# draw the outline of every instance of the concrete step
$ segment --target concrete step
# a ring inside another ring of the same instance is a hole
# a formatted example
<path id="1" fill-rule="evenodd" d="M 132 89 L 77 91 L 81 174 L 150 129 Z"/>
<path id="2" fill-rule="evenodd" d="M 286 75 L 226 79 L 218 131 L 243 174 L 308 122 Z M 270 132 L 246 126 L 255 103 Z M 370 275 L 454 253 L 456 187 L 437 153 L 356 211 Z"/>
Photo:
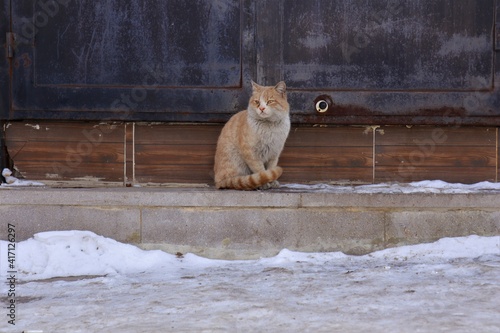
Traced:
<path id="1" fill-rule="evenodd" d="M 15 225 L 17 241 L 28 239 L 36 232 L 59 230 L 88 230 L 122 242 L 135 244 L 146 249 L 161 249 L 171 253 L 190 252 L 207 257 L 229 259 L 255 258 L 274 255 L 283 248 L 298 251 L 340 251 L 351 254 L 362 254 L 389 247 L 433 241 L 443 237 L 453 237 L 473 234 L 485 236 L 500 235 L 500 191 L 459 194 L 427 193 L 335 193 L 318 191 L 278 190 L 245 192 L 239 191 L 218 191 L 212 188 L 122 188 L 81 189 L 55 188 L 0 188 L 0 239 L 7 240 L 7 223 Z"/>

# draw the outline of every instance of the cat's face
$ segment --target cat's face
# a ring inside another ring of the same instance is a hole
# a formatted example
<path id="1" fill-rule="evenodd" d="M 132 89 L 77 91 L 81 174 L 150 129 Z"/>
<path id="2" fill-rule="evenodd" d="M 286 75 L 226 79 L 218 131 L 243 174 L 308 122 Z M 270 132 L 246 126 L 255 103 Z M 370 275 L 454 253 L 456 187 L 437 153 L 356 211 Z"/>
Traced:
<path id="1" fill-rule="evenodd" d="M 261 86 L 252 81 L 253 92 L 249 102 L 248 111 L 252 117 L 259 119 L 279 120 L 288 117 L 289 107 L 286 96 L 286 84 L 282 81 L 275 86 Z"/>

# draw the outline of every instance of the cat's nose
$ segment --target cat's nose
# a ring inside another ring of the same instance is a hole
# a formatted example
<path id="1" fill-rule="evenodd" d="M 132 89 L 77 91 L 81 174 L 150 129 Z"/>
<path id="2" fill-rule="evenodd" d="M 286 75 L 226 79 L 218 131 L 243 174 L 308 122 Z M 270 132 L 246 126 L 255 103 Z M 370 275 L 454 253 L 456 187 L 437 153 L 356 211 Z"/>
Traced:
<path id="1" fill-rule="evenodd" d="M 265 107 L 259 107 L 260 110 L 263 111 L 265 110 Z"/>

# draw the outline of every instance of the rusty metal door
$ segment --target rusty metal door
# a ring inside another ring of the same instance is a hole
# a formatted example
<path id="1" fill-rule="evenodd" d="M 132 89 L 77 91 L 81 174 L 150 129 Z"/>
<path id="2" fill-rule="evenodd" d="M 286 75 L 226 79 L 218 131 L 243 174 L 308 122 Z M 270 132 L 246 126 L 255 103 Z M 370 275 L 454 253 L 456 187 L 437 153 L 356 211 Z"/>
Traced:
<path id="1" fill-rule="evenodd" d="M 294 90 L 290 103 L 297 109 L 294 118 L 296 122 L 328 122 L 344 124 L 500 124 L 500 63 L 498 58 L 500 47 L 500 28 L 494 24 L 500 13 L 500 5 L 494 0 L 344 0 L 278 1 L 259 1 L 260 15 L 256 22 L 257 36 L 262 35 L 260 48 L 263 52 L 258 73 L 261 80 L 271 82 L 283 77 Z M 268 21 L 272 21 L 276 29 L 269 31 Z"/>
<path id="2" fill-rule="evenodd" d="M 498 56 L 500 48 L 498 21 L 500 6 L 495 0 L 232 0 L 120 0 L 98 1 L 50 0 L 12 0 L 12 27 L 6 36 L 12 70 L 11 105 L 5 119 L 111 119 L 133 121 L 225 121 L 230 115 L 246 106 L 250 79 L 269 85 L 284 78 L 288 85 L 293 121 L 297 123 L 374 124 L 449 124 L 500 125 L 500 61 Z"/>
<path id="3" fill-rule="evenodd" d="M 12 59 L 12 104 L 8 119 L 93 119 L 183 121 L 217 121 L 238 110 L 245 100 L 242 81 L 248 76 L 248 64 L 252 62 L 245 37 L 251 28 L 242 1 L 226 0 L 122 0 L 100 1 L 48 0 L 12 0 L 12 31 L 7 35 Z"/>

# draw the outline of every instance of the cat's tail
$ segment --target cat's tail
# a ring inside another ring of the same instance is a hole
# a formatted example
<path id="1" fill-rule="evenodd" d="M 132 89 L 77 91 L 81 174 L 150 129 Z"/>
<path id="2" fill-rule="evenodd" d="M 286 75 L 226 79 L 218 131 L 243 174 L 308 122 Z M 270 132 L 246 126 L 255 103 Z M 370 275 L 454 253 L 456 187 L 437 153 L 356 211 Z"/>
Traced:
<path id="1" fill-rule="evenodd" d="M 283 171 L 281 167 L 277 166 L 276 167 L 246 176 L 237 176 L 232 178 L 228 178 L 216 183 L 216 188 L 221 189 L 228 188 L 239 190 L 254 190 L 270 182 L 277 180 L 281 176 Z"/>

